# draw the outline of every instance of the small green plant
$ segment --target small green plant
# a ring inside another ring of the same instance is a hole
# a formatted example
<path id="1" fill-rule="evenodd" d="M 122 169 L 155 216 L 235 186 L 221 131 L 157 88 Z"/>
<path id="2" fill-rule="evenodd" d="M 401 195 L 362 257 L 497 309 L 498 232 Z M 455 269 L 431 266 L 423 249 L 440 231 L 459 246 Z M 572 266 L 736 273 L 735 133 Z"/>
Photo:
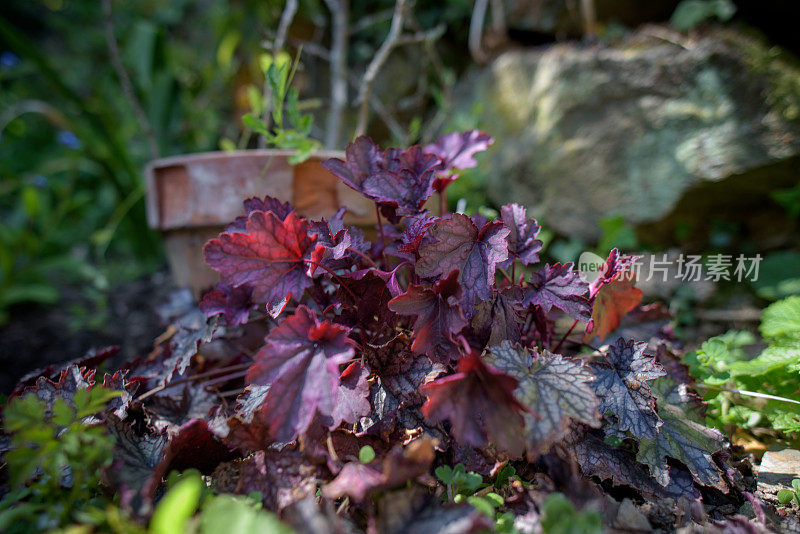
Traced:
<path id="1" fill-rule="evenodd" d="M 370 445 L 366 445 L 360 448 L 359 455 L 359 461 L 362 463 L 367 464 L 373 461 L 376 455 L 374 450 Z"/>
<path id="2" fill-rule="evenodd" d="M 291 528 L 284 524 L 273 514 L 262 509 L 261 495 L 256 493 L 246 496 L 238 496 L 226 494 L 214 495 L 206 486 L 199 472 L 192 470 L 179 475 L 173 474 L 169 477 L 175 482 L 157 506 L 150 523 L 149 533 L 154 534 L 170 534 L 184 532 L 198 534 L 214 534 L 220 532 L 231 534 L 247 534 L 251 532 L 267 532 L 277 534 L 290 534 L 294 532 Z M 199 507 L 200 513 L 196 514 Z"/>
<path id="3" fill-rule="evenodd" d="M 505 504 L 505 500 L 500 494 L 488 490 L 493 488 L 499 491 L 510 483 L 511 478 L 516 475 L 516 470 L 510 464 L 506 464 L 497 474 L 492 484 L 484 483 L 482 475 L 472 472 L 468 472 L 463 464 L 458 464 L 454 467 L 446 466 L 439 466 L 435 471 L 436 476 L 447 486 L 447 499 L 456 504 L 466 501 L 479 512 L 491 518 L 495 525 L 495 532 L 502 533 L 512 533 L 517 531 L 513 526 L 514 518 L 513 513 L 497 510 Z"/>
<path id="4" fill-rule="evenodd" d="M 106 403 L 121 393 L 97 387 L 77 390 L 70 401 L 58 396 L 50 407 L 33 393 L 13 400 L 4 409 L 4 428 L 10 435 L 10 450 L 5 457 L 9 472 L 9 492 L 0 504 L 0 531 L 12 533 L 49 529 L 67 525 L 83 513 L 106 507 L 108 503 L 98 491 L 100 473 L 112 462 L 113 437 L 109 436 L 103 426 L 99 426 L 94 416 L 105 408 Z"/>
<path id="5" fill-rule="evenodd" d="M 800 479 L 793 479 L 791 484 L 793 489 L 782 489 L 777 492 L 777 497 L 780 503 L 786 505 L 793 501 L 800 506 Z"/>
<path id="6" fill-rule="evenodd" d="M 541 523 L 544 534 L 588 534 L 599 533 L 603 531 L 601 515 L 596 511 L 576 511 L 572 503 L 562 493 L 552 493 L 546 499 L 543 507 Z"/>
<path id="7" fill-rule="evenodd" d="M 764 310 L 760 330 L 766 348 L 754 358 L 750 358 L 744 348 L 757 342 L 755 336 L 748 332 L 732 332 L 712 338 L 702 344 L 700 349 L 687 354 L 685 360 L 693 376 L 708 388 L 704 398 L 709 404 L 707 423 L 719 427 L 734 425 L 749 428 L 767 423 L 776 430 L 787 432 L 800 431 L 800 402 L 792 398 L 796 395 L 798 378 L 800 374 L 800 296 L 793 296 L 774 303 Z"/>
<path id="8" fill-rule="evenodd" d="M 272 125 L 260 117 L 266 110 L 266 103 L 257 91 L 249 91 L 249 98 L 252 112 L 243 116 L 242 120 L 245 126 L 266 139 L 267 143 L 278 148 L 292 149 L 298 152 L 290 158 L 290 163 L 295 164 L 305 161 L 320 145 L 319 141 L 309 138 L 313 124 L 313 116 L 309 114 L 301 114 L 297 87 L 290 87 L 299 62 L 299 56 L 292 62 L 290 56 L 284 52 L 268 59 L 263 66 L 271 95 L 270 110 Z M 284 112 L 288 120 L 289 128 L 284 126 Z"/>

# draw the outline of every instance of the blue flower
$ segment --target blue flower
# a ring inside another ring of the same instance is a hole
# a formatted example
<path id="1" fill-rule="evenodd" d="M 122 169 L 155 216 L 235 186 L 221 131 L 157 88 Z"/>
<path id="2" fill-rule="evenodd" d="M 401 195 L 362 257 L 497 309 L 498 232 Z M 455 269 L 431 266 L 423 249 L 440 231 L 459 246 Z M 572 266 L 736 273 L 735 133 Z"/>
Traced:
<path id="1" fill-rule="evenodd" d="M 8 51 L 3 51 L 5 52 L 0 53 L 0 66 L 9 69 L 17 66 L 20 62 L 19 57 L 12 52 Z"/>
<path id="2" fill-rule="evenodd" d="M 82 145 L 79 139 L 72 131 L 63 130 L 58 132 L 57 137 L 58 142 L 71 149 L 76 150 L 80 149 Z"/>

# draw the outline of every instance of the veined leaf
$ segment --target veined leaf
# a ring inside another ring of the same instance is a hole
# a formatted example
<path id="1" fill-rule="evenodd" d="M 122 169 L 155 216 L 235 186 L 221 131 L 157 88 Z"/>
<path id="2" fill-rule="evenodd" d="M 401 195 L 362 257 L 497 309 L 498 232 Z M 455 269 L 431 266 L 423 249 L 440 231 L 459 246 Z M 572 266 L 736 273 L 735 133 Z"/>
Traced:
<path id="1" fill-rule="evenodd" d="M 595 427 L 600 426 L 599 400 L 589 383 L 595 379 L 590 369 L 578 360 L 567 359 L 560 355 L 545 351 L 534 358 L 526 349 L 514 346 L 506 341 L 502 345 L 491 347 L 486 362 L 520 381 L 514 395 L 531 413 L 524 413 L 526 444 L 530 456 L 546 451 L 550 445 L 564 436 L 573 420 Z"/>

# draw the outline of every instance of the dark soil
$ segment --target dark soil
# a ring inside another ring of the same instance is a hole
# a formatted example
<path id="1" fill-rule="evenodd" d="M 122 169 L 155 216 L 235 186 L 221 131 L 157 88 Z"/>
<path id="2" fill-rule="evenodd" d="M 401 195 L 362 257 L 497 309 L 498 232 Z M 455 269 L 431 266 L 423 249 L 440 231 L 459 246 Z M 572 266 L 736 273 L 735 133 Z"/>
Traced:
<path id="1" fill-rule="evenodd" d="M 0 329 L 0 393 L 8 394 L 19 379 L 30 371 L 55 363 L 67 361 L 83 356 L 90 350 L 115 345 L 121 346 L 120 352 L 109 365 L 114 369 L 124 361 L 148 354 L 152 349 L 154 339 L 163 332 L 169 317 L 163 317 L 164 304 L 168 302 L 174 287 L 170 275 L 164 272 L 159 272 L 134 281 L 120 284 L 109 290 L 105 303 L 93 302 L 77 288 L 63 288 L 61 301 L 55 306 L 45 308 L 40 306 L 20 306 L 12 309 L 10 321 Z"/>

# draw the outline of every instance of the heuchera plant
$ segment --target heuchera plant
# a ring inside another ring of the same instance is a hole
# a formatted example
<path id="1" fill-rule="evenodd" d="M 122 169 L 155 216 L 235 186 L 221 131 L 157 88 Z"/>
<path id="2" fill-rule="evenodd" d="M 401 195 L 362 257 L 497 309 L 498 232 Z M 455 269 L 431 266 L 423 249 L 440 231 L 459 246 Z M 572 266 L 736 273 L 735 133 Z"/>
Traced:
<path id="1" fill-rule="evenodd" d="M 611 487 L 628 486 L 620 494 L 658 503 L 691 501 L 693 519 L 698 498 L 713 508 L 738 510 L 747 498 L 741 471 L 728 463 L 728 444 L 720 433 L 704 426 L 704 405 L 691 391 L 692 379 L 673 353 L 666 333 L 653 334 L 666 319 L 659 305 L 640 306 L 641 294 L 630 271 L 633 258 L 611 250 L 598 278 L 588 284 L 571 264 L 541 263 L 540 225 L 518 204 L 503 206 L 498 219 L 430 211 L 462 170 L 476 165 L 475 155 L 493 142 L 481 131 L 448 134 L 429 146 L 382 150 L 362 136 L 347 147 L 345 160 L 329 159 L 324 165 L 347 184 L 375 202 L 378 226 L 369 236 L 345 223 L 345 209 L 322 221 L 307 220 L 286 203 L 270 198 L 245 200 L 245 212 L 205 246 L 206 261 L 220 273 L 220 283 L 204 295 L 199 308 L 174 313 L 171 326 L 146 358 L 136 359 L 110 375 L 97 367 L 116 352 L 112 349 L 29 374 L 13 391 L 10 402 L 58 423 L 66 407 L 74 407 L 99 386 L 114 392 L 105 409 L 84 421 L 114 438 L 113 455 L 101 481 L 113 489 L 125 514 L 141 519 L 151 515 L 167 474 L 192 468 L 212 477 L 218 492 L 260 496 L 263 505 L 301 532 L 322 520 L 330 531 L 351 531 L 349 521 L 379 532 L 435 532 L 458 521 L 465 531 L 512 531 L 516 520 L 550 515 L 543 496 L 558 489 L 590 507 L 606 506 Z M 11 438 L 11 496 L 0 507 L 12 514 L 19 503 L 39 506 L 24 482 L 29 473 L 65 472 L 70 466 L 60 456 L 45 466 L 35 454 L 37 441 L 12 424 L 13 409 L 5 414 Z M 487 492 L 484 477 L 495 478 L 495 492 Z M 764 333 L 777 341 L 787 322 L 780 328 Z M 687 518 L 684 505 L 675 515 Z M 473 507 L 457 505 L 464 497 Z"/>
<path id="2" fill-rule="evenodd" d="M 204 297 L 201 307 L 209 315 L 221 314 L 229 326 L 249 320 L 273 324 L 247 375 L 247 381 L 262 394 L 234 426 L 278 443 L 312 439 L 339 428 L 361 436 L 392 436 L 407 442 L 409 432 L 421 431 L 438 439 L 439 450 L 479 450 L 486 458 L 535 458 L 558 443 L 579 441 L 588 431 L 598 438 L 574 448 L 579 461 L 610 448 L 602 436 L 638 443 L 638 461 L 666 488 L 680 467 L 667 468 L 667 457 L 679 461 L 701 483 L 722 486 L 722 475 L 711 455 L 723 448 L 721 437 L 698 422 L 699 403 L 669 380 L 661 364 L 645 352 L 645 344 L 622 338 L 590 357 L 574 358 L 574 351 L 593 337 L 605 338 L 642 299 L 627 271 L 634 258 L 611 251 L 598 279 L 588 284 L 570 263 L 540 264 L 539 225 L 517 204 L 502 206 L 500 219 L 489 221 L 478 215 L 431 213 L 428 208 L 432 195 L 443 195 L 460 170 L 476 166 L 475 154 L 486 149 L 493 140 L 481 131 L 448 134 L 431 145 L 382 150 L 364 136 L 347 145 L 345 160 L 330 159 L 322 164 L 350 187 L 375 202 L 379 223 L 373 243 L 367 242 L 360 229 L 343 225 L 344 209 L 329 220 L 309 221 L 273 198 L 246 200 L 246 214 L 205 246 L 206 261 L 222 276 L 219 286 Z M 607 465 L 608 460 L 584 467 L 593 474 L 619 479 L 632 476 Z M 628 454 L 629 448 L 606 456 Z M 583 322 L 585 333 L 574 331 Z"/>

